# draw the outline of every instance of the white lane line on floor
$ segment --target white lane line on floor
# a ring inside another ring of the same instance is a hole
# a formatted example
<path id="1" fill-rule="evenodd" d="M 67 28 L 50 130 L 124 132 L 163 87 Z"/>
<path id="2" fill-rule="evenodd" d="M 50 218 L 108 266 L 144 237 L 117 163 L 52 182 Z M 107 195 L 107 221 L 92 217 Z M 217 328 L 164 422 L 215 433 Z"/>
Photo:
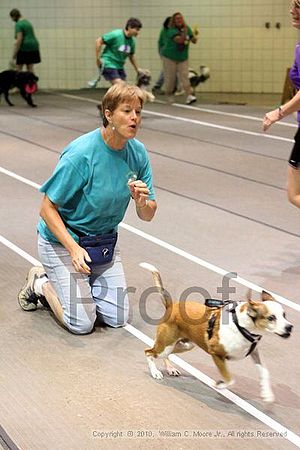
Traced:
<path id="1" fill-rule="evenodd" d="M 300 448 L 300 436 L 291 431 L 281 424 L 270 417 L 241 398 L 237 395 L 227 389 L 221 390 L 217 390 L 213 385 L 214 381 L 208 376 L 185 361 L 181 358 L 175 355 L 171 355 L 170 360 L 200 381 L 217 392 L 220 395 L 226 398 L 243 410 L 245 411 L 278 433 L 283 433 L 283 437 Z M 5 238 L 0 234 L 0 242 L 25 259 L 34 265 L 40 265 L 39 261 Z M 123 328 L 129 333 L 148 345 L 153 346 L 153 340 L 130 324 L 128 324 Z"/>
<path id="2" fill-rule="evenodd" d="M 263 138 L 276 140 L 293 143 L 294 141 L 293 139 L 267 134 L 260 132 L 254 132 L 246 130 L 214 124 L 215 123 L 201 121 L 194 119 L 163 113 L 156 112 L 145 109 L 143 109 L 143 112 L 152 115 L 180 121 L 208 127 L 236 133 L 248 135 L 261 137 Z M 71 98 L 82 101 L 86 101 L 94 103 L 99 104 L 99 101 L 78 96 L 69 94 L 57 94 L 67 98 Z"/>
<path id="3" fill-rule="evenodd" d="M 29 254 L 21 249 L 21 248 L 14 244 L 10 241 L 5 238 L 4 236 L 0 235 L 0 242 L 11 250 L 19 255 L 23 258 L 28 261 L 34 266 L 39 265 L 40 267 L 41 263 Z"/>
<path id="4" fill-rule="evenodd" d="M 140 230 L 122 221 L 119 226 L 124 229 L 145 239 L 153 243 L 198 265 L 219 274 L 223 276 L 227 275 L 229 271 L 221 268 L 181 249 L 158 238 Z M 12 172 L 0 167 L 0 173 L 4 173 L 6 175 L 14 178 L 35 188 L 39 189 L 40 185 L 31 181 Z M 261 293 L 264 288 L 249 281 L 241 277 L 237 276 L 236 278 L 232 278 L 232 281 L 247 287 Z M 277 301 L 299 312 L 300 312 L 300 305 L 297 304 L 275 293 L 269 291 Z"/>
<path id="5" fill-rule="evenodd" d="M 176 107 L 187 109 L 195 110 L 209 113 L 213 114 L 226 116 L 233 117 L 250 120 L 258 121 L 262 123 L 263 117 L 259 117 L 246 115 L 235 113 L 226 112 L 218 110 L 214 110 L 195 106 L 180 104 L 176 103 L 171 104 Z M 277 126 L 278 125 L 294 128 L 298 128 L 298 126 L 296 123 L 292 123 L 280 121 L 281 122 L 277 122 Z M 168 104 L 165 102 L 161 102 L 159 103 Z"/>
<path id="6" fill-rule="evenodd" d="M 194 119 L 189 118 L 185 118 L 178 116 L 162 113 L 155 112 L 143 109 L 143 112 L 152 115 L 180 121 L 208 127 L 241 134 L 261 137 L 263 138 L 277 140 L 287 142 L 294 142 L 294 140 L 289 138 L 285 138 L 283 137 L 256 132 L 230 127 L 219 125 L 210 122 L 206 122 Z"/>
<path id="7" fill-rule="evenodd" d="M 193 105 L 187 105 L 179 103 L 172 103 L 172 106 L 179 108 L 187 109 L 205 112 L 213 114 L 226 116 L 239 118 L 248 120 L 252 120 L 257 121 L 262 123 L 262 121 L 263 117 L 259 117 L 241 114 L 222 111 L 220 110 L 216 110 L 200 107 Z M 277 122 L 277 125 L 289 127 L 298 129 L 298 124 L 296 124 L 297 120 L 295 118 L 295 123 L 287 122 L 281 120 L 281 121 Z M 156 99 L 155 98 L 155 103 L 158 103 L 164 105 L 168 105 L 168 102 Z M 231 104 L 232 107 L 235 104 Z M 236 105 L 239 106 L 241 105 Z"/>
<path id="8" fill-rule="evenodd" d="M 2 167 L 0 167 L 0 173 L 2 173 L 11 177 L 28 185 L 37 189 L 41 188 L 40 187 L 40 185 L 21 176 L 17 175 L 17 174 L 6 169 Z"/>

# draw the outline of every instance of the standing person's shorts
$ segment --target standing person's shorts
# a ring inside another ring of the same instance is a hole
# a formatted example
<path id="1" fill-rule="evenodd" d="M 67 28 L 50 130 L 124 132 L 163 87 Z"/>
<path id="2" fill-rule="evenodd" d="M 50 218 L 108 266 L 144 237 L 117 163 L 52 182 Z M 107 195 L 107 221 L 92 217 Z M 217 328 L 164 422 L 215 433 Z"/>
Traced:
<path id="1" fill-rule="evenodd" d="M 39 50 L 35 51 L 18 51 L 16 59 L 16 63 L 17 65 L 26 64 L 36 64 L 41 62 L 40 54 Z"/>
<path id="2" fill-rule="evenodd" d="M 112 81 L 116 79 L 120 79 L 124 81 L 126 80 L 126 74 L 124 70 L 122 69 L 104 68 L 102 72 L 103 77 L 108 81 Z"/>
<path id="3" fill-rule="evenodd" d="M 294 138 L 295 142 L 289 159 L 289 163 L 292 167 L 296 169 L 300 168 L 300 128 L 298 128 Z"/>

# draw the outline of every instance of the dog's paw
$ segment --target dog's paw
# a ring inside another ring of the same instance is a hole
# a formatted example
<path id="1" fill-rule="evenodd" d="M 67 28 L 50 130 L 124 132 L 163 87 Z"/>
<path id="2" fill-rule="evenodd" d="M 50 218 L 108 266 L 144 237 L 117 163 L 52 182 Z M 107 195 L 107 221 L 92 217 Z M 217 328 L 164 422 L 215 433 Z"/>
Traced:
<path id="1" fill-rule="evenodd" d="M 177 377 L 181 375 L 181 372 L 177 369 L 174 367 L 169 367 L 166 369 L 169 376 L 173 376 Z"/>
<path id="2" fill-rule="evenodd" d="M 228 382 L 226 382 L 222 380 L 215 382 L 215 386 L 216 388 L 222 390 L 220 389 L 225 389 L 229 387 L 230 386 L 232 386 L 235 382 L 235 380 L 231 380 Z"/>
<path id="3" fill-rule="evenodd" d="M 163 373 L 157 369 L 152 368 L 151 370 L 151 374 L 154 379 L 160 380 L 164 378 Z"/>

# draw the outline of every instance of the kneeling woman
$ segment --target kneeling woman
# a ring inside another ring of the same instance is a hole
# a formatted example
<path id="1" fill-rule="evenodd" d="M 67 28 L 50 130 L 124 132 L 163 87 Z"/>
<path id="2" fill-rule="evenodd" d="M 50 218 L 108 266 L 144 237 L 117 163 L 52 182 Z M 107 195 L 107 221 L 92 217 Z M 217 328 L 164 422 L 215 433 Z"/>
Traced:
<path id="1" fill-rule="evenodd" d="M 134 200 L 137 214 L 141 220 L 150 221 L 157 210 L 152 182 L 152 172 L 147 152 L 143 144 L 135 138 L 141 122 L 141 115 L 144 99 L 143 92 L 137 87 L 119 83 L 109 88 L 102 101 L 103 127 L 83 135 L 69 144 L 64 150 L 52 176 L 44 184 L 40 190 L 45 194 L 42 202 L 38 227 L 38 242 L 39 254 L 43 267 L 31 267 L 26 282 L 18 297 L 20 306 L 27 311 L 36 310 L 38 301 L 44 305 L 48 303 L 60 323 L 73 333 L 84 334 L 92 331 L 97 316 L 106 324 L 113 327 L 123 326 L 127 321 L 129 307 L 126 292 L 126 284 L 119 250 L 116 244 L 118 224 L 122 221 L 131 198 Z"/>

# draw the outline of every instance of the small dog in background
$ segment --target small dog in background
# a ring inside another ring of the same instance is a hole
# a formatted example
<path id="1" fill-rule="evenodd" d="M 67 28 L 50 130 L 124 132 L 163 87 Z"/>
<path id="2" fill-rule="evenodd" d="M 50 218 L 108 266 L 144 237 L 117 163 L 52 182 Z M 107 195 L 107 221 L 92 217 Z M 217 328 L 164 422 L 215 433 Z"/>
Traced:
<path id="1" fill-rule="evenodd" d="M 149 91 L 149 89 L 151 78 L 151 74 L 149 70 L 147 69 L 139 69 L 137 76 L 136 85 L 141 88 L 145 95 L 146 101 L 152 102 L 155 100 L 155 96 Z"/>
<path id="2" fill-rule="evenodd" d="M 30 107 L 36 107 L 32 100 L 32 94 L 37 91 L 37 85 L 38 77 L 31 72 L 27 71 L 20 72 L 13 70 L 7 70 L 0 73 L 0 99 L 2 92 L 6 101 L 9 106 L 14 106 L 9 97 L 9 90 L 15 87 L 19 89 L 21 95 Z"/>
<path id="3" fill-rule="evenodd" d="M 199 84 L 205 82 L 209 77 L 210 79 L 210 71 L 209 67 L 202 65 L 201 64 L 199 74 L 194 70 L 191 68 L 189 68 L 189 79 L 191 86 L 193 89 L 193 94 L 195 93 L 195 89 Z"/>

